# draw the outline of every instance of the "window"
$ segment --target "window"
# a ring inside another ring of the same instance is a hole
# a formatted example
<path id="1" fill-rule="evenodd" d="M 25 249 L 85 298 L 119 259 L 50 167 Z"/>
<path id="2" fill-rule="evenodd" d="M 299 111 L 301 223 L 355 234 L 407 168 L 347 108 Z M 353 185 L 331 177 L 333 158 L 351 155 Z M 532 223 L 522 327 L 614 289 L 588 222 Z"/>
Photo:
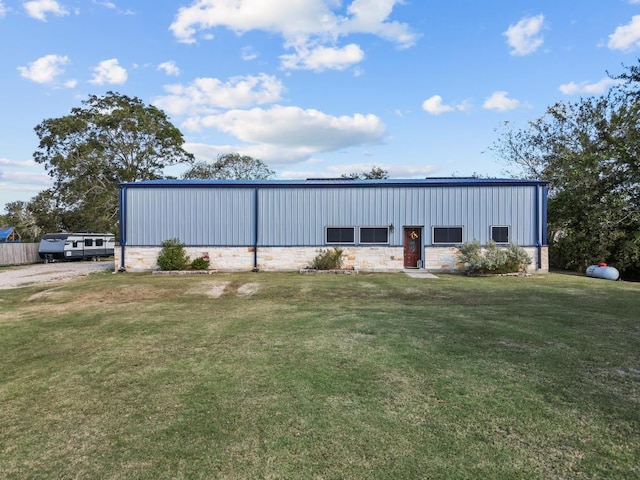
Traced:
<path id="1" fill-rule="evenodd" d="M 433 243 L 448 244 L 462 243 L 462 227 L 433 227 Z"/>
<path id="2" fill-rule="evenodd" d="M 360 227 L 360 243 L 372 243 L 385 244 L 389 242 L 388 227 Z"/>
<path id="3" fill-rule="evenodd" d="M 355 236 L 353 227 L 326 227 L 326 243 L 354 243 Z"/>
<path id="4" fill-rule="evenodd" d="M 85 247 L 89 247 L 93 246 L 93 239 L 84 239 Z"/>
<path id="5" fill-rule="evenodd" d="M 509 243 L 509 226 L 491 226 L 491 239 L 496 243 Z"/>
<path id="6" fill-rule="evenodd" d="M 72 243 L 72 247 L 75 248 L 79 247 L 78 246 L 78 242 L 77 241 L 73 241 Z"/>
<path id="7" fill-rule="evenodd" d="M 100 247 L 104 246 L 103 245 L 103 239 L 96 239 L 95 244 L 95 246 Z"/>

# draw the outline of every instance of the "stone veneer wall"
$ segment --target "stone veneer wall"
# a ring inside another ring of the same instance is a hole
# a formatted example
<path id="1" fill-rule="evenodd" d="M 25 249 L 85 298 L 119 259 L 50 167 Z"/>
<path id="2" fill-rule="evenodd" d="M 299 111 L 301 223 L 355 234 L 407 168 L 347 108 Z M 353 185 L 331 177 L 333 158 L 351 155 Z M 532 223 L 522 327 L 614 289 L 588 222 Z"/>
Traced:
<path id="1" fill-rule="evenodd" d="M 343 255 L 343 267 L 366 271 L 398 271 L 403 269 L 403 247 L 345 247 Z M 258 247 L 258 269 L 268 271 L 293 271 L 302 269 L 311 265 L 313 259 L 319 252 L 321 248 L 313 247 Z M 208 254 L 211 263 L 210 268 L 221 271 L 245 271 L 252 270 L 254 265 L 254 249 L 250 247 L 185 247 L 187 254 L 192 259 Z M 132 271 L 147 271 L 158 270 L 157 259 L 162 247 L 125 247 L 125 270 Z M 119 269 L 121 265 L 121 248 L 117 247 L 115 251 L 115 268 Z"/>
<path id="2" fill-rule="evenodd" d="M 254 259 L 253 249 L 245 247 L 185 247 L 186 252 L 190 259 L 194 259 L 208 254 L 211 264 L 210 269 L 235 271 L 252 270 Z M 162 247 L 125 247 L 125 263 L 124 268 L 128 271 L 148 271 L 159 270 L 157 259 Z M 115 253 L 115 269 L 121 268 L 121 248 L 116 246 Z"/>
<path id="3" fill-rule="evenodd" d="M 403 247 L 343 247 L 343 268 L 365 271 L 398 271 L 403 269 Z M 259 247 L 258 266 L 259 270 L 274 271 L 281 270 L 285 271 L 298 270 L 310 266 L 314 258 L 320 252 L 321 248 L 313 247 Z"/>
<path id="4" fill-rule="evenodd" d="M 343 267 L 364 271 L 378 272 L 400 271 L 404 269 L 403 247 L 343 247 Z M 258 247 L 258 269 L 266 271 L 294 271 L 308 267 L 321 249 L 316 247 Z M 187 254 L 192 259 L 208 254 L 211 264 L 210 268 L 221 271 L 248 271 L 254 268 L 254 249 L 250 247 L 186 247 Z M 424 268 L 430 271 L 455 271 L 461 268 L 457 256 L 458 249 L 454 247 L 425 247 Z M 125 247 L 125 271 L 150 271 L 159 269 L 156 261 L 161 247 Z M 548 247 L 542 247 L 542 269 L 536 270 L 537 252 L 536 247 L 527 247 L 526 250 L 533 260 L 528 272 L 548 272 Z M 119 269 L 121 265 L 121 250 L 118 246 L 115 250 L 115 268 Z"/>
<path id="5" fill-rule="evenodd" d="M 431 271 L 454 271 L 462 269 L 462 265 L 458 263 L 458 249 L 455 247 L 427 247 L 425 250 L 425 256 L 424 269 Z M 537 269 L 537 257 L 538 253 L 536 247 L 523 247 L 532 259 L 532 262 L 527 269 L 528 272 L 547 273 L 549 270 L 548 247 L 542 247 L 542 253 L 541 257 L 542 268 Z"/>

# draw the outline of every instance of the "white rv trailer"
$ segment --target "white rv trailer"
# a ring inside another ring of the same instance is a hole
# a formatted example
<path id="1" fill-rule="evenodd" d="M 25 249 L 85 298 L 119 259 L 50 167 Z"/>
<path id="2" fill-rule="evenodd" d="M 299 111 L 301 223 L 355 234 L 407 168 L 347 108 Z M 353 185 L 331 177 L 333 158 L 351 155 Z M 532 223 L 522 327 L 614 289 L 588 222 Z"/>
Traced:
<path id="1" fill-rule="evenodd" d="M 71 233 L 48 233 L 44 235 L 40 242 L 38 252 L 40 257 L 45 263 L 58 260 L 67 260 L 106 257 L 114 255 L 115 235 L 108 233 L 87 233 L 83 232 Z"/>

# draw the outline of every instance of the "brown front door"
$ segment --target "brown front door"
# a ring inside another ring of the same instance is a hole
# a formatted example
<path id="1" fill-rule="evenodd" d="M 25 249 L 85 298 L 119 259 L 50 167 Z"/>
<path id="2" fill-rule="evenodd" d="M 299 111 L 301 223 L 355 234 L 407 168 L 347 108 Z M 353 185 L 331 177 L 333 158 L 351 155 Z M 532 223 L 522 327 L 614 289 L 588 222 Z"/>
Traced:
<path id="1" fill-rule="evenodd" d="M 421 261 L 421 228 L 415 227 L 405 227 L 404 232 L 404 268 L 417 268 L 419 259 Z"/>

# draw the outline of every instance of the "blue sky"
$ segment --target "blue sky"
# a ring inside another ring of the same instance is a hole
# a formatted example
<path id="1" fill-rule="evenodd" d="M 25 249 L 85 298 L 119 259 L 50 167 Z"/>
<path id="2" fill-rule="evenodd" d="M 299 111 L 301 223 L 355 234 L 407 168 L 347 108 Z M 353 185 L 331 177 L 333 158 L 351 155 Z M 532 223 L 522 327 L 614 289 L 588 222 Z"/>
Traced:
<path id="1" fill-rule="evenodd" d="M 518 127 L 541 115 L 548 105 L 603 92 L 612 85 L 606 71 L 616 74 L 637 61 L 640 44 L 640 0 L 444 0 L 184 0 L 180 2 L 141 0 L 0 0 L 0 209 L 8 201 L 27 200 L 51 184 L 43 168 L 31 160 L 39 142 L 33 130 L 42 120 L 66 115 L 91 94 L 101 95 L 110 90 L 142 99 L 163 109 L 185 135 L 186 147 L 198 160 L 213 161 L 221 153 L 237 152 L 259 158 L 276 170 L 278 178 L 334 177 L 379 166 L 398 178 L 479 174 L 501 176 L 506 166 L 486 150 L 496 139 L 495 129 L 508 120 Z M 180 168 L 167 173 L 180 176 Z"/>

